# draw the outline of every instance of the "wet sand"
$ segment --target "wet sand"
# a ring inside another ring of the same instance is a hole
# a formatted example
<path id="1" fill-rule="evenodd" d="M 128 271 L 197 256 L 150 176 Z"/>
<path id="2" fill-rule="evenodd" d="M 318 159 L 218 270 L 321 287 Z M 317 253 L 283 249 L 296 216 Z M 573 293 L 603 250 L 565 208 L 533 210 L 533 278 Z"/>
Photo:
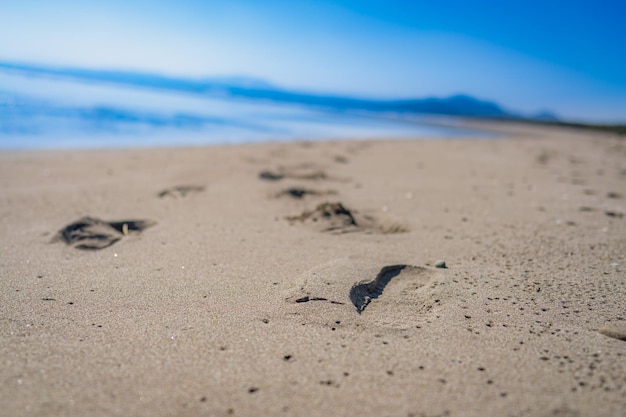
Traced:
<path id="1" fill-rule="evenodd" d="M 82 151 L 0 152 L 0 416 L 209 416 L 229 415 L 386 416 L 621 416 L 626 403 L 626 138 L 575 130 L 507 126 L 507 139 L 493 140 L 340 141 L 197 148 Z"/>

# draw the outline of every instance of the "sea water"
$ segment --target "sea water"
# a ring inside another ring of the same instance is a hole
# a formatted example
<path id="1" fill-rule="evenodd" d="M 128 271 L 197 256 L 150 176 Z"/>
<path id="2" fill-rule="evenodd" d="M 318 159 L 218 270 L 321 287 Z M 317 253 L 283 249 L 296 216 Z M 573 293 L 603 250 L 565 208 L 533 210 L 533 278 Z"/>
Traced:
<path id="1" fill-rule="evenodd" d="M 0 73 L 0 149 L 94 148 L 115 147 L 192 146 L 306 140 L 417 138 L 488 137 L 489 133 L 466 129 L 452 119 L 376 112 L 354 111 L 279 103 L 266 100 L 247 100 L 219 94 L 204 95 L 107 83 L 45 77 L 27 76 L 22 74 Z"/>

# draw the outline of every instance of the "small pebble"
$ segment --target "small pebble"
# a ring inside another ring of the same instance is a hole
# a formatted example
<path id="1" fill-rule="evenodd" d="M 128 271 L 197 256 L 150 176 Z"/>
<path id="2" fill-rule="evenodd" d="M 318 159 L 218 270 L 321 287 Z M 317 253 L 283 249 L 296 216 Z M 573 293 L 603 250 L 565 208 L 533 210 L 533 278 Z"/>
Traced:
<path id="1" fill-rule="evenodd" d="M 434 265 L 436 268 L 440 268 L 444 269 L 448 267 L 447 266 L 444 260 L 437 260 Z"/>

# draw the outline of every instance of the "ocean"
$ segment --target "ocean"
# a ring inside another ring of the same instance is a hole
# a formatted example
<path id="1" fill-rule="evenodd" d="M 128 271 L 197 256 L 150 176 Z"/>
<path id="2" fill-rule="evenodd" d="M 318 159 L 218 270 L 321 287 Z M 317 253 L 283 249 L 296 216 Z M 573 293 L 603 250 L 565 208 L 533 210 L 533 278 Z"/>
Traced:
<path id="1" fill-rule="evenodd" d="M 115 82 L 104 80 L 2 71 L 0 75 L 0 149 L 54 149 L 195 146 L 253 143 L 349 139 L 442 138 L 475 137 L 490 137 L 494 134 L 465 128 L 459 121 L 453 118 L 386 112 L 358 111 L 281 102 L 261 98 L 253 99 L 234 96 L 226 90 L 199 92 L 136 82 Z"/>

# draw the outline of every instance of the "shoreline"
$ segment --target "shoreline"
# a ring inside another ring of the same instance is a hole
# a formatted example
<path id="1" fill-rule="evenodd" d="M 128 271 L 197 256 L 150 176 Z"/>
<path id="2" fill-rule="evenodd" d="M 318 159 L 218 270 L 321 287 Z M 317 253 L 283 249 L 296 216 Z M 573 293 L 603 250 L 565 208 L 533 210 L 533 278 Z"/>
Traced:
<path id="1" fill-rule="evenodd" d="M 523 138 L 529 135 L 541 135 L 545 132 L 558 133 L 568 132 L 575 135 L 590 135 L 596 137 L 605 136 L 611 138 L 623 138 L 626 131 L 626 126 L 619 124 L 595 124 L 559 121 L 538 121 L 519 119 L 495 119 L 480 117 L 467 117 L 436 115 L 422 115 L 413 120 L 393 117 L 387 118 L 381 116 L 370 120 L 386 121 L 409 125 L 416 124 L 426 128 L 444 129 L 434 136 L 423 133 L 416 137 L 416 131 L 402 136 L 392 135 L 386 136 L 382 134 L 376 137 L 361 138 L 355 135 L 351 137 L 344 136 L 334 137 L 330 135 L 315 138 L 297 137 L 274 139 L 236 139 L 231 142 L 199 143 L 175 144 L 169 140 L 153 139 L 152 143 L 132 146 L 96 144 L 90 145 L 86 144 L 75 146 L 32 147 L 0 148 L 0 152 L 49 151 L 127 150 L 156 149 L 174 149 L 216 147 L 249 146 L 268 144 L 279 144 L 319 142 L 383 141 L 446 140 L 497 140 L 510 139 L 518 136 Z M 121 137 L 133 137 L 133 135 L 124 135 L 120 134 L 111 137 L 113 143 Z M 82 136 L 90 136 L 87 132 Z M 453 130 L 458 133 L 452 135 Z M 155 137 L 153 133 L 149 136 Z"/>
<path id="2" fill-rule="evenodd" d="M 70 129 L 64 134 L 55 131 L 55 124 L 47 134 L 0 135 L 0 151 L 45 150 L 136 149 L 201 147 L 210 146 L 246 146 L 267 143 L 291 143 L 365 140 L 369 141 L 388 140 L 437 140 L 482 138 L 487 139 L 497 139 L 503 129 L 491 129 L 489 124 L 472 126 L 471 120 L 452 116 L 420 115 L 407 116 L 354 113 L 340 114 L 320 111 L 316 114 L 321 120 L 310 121 L 294 119 L 295 128 L 291 127 L 282 132 L 275 133 L 263 132 L 235 132 L 234 126 L 224 125 L 221 130 L 201 129 L 169 128 L 148 130 L 135 134 L 131 132 L 111 134 L 104 134 L 102 129 L 86 126 L 82 130 Z"/>

